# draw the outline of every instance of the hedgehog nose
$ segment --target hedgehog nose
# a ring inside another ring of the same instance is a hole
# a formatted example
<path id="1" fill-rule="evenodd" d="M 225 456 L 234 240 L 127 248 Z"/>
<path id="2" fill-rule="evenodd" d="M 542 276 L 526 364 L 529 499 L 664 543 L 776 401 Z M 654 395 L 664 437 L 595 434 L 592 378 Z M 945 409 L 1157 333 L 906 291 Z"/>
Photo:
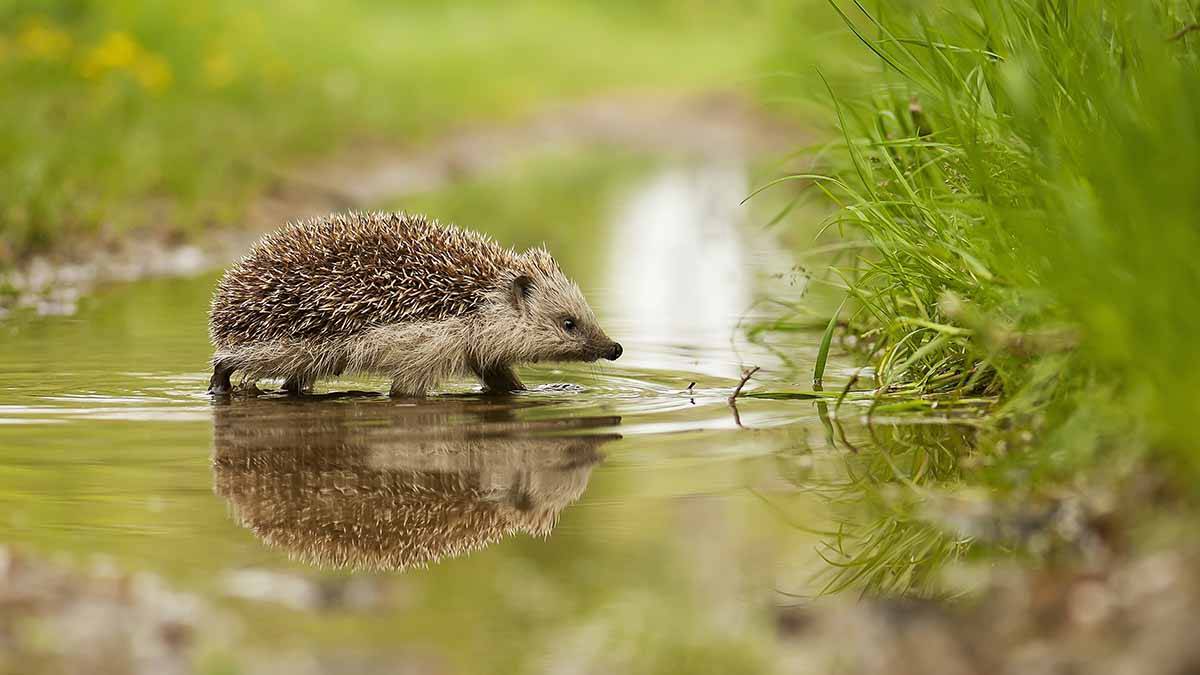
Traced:
<path id="1" fill-rule="evenodd" d="M 605 355 L 606 360 L 615 361 L 623 354 L 623 347 L 618 343 L 614 342 L 608 351 Z"/>

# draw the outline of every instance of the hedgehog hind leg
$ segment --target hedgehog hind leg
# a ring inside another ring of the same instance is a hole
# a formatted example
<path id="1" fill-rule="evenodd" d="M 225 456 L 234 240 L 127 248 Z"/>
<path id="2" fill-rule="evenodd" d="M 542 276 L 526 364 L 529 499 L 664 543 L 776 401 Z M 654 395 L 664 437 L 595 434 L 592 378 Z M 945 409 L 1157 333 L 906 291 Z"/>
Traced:
<path id="1" fill-rule="evenodd" d="M 440 377 L 434 373 L 410 370 L 392 374 L 393 378 L 389 390 L 389 396 L 393 398 L 425 398 L 438 384 Z"/>
<path id="2" fill-rule="evenodd" d="M 389 396 L 392 398 L 425 398 L 429 389 L 429 387 L 424 384 L 415 383 L 405 378 L 394 378 L 389 389 Z"/>
<path id="3" fill-rule="evenodd" d="M 484 392 L 491 394 L 503 394 L 525 390 L 526 388 L 511 366 L 496 366 L 477 372 L 484 385 Z"/>

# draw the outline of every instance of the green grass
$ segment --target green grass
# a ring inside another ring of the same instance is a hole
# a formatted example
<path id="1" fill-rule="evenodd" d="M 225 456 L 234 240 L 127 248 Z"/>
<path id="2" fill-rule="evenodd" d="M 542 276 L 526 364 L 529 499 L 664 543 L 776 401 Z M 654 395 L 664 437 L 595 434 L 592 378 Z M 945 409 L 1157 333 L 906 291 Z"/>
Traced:
<path id="1" fill-rule="evenodd" d="M 1200 374 L 1200 265 L 1200 32 L 1179 33 L 1199 20 L 1195 5 L 1173 1 L 1019 0 L 1015 2 L 886 3 L 879 9 L 833 0 L 830 4 L 879 65 L 863 78 L 872 88 L 829 86 L 842 143 L 824 152 L 825 166 L 786 177 L 825 192 L 839 207 L 827 230 L 869 245 L 841 257 L 827 281 L 851 298 L 842 313 L 874 367 L 875 386 L 881 391 L 1002 396 L 1001 414 L 1049 422 L 1043 441 L 1033 452 L 1059 473 L 1098 460 L 1098 453 L 1144 449 L 1187 469 L 1190 485 L 1200 469 L 1200 399 L 1187 391 Z"/>
<path id="2" fill-rule="evenodd" d="M 117 241 L 143 231 L 195 238 L 209 226 L 234 224 L 248 200 L 261 192 L 278 166 L 311 159 L 352 140 L 381 139 L 394 144 L 413 143 L 458 123 L 504 119 L 547 101 L 621 90 L 688 90 L 737 87 L 753 74 L 760 52 L 758 39 L 775 3 L 692 5 L 664 0 L 647 7 L 633 3 L 388 3 L 364 1 L 334 4 L 306 0 L 285 4 L 223 0 L 210 3 L 58 0 L 42 3 L 0 0 L 0 172 L 0 266 L 34 253 L 92 246 L 96 239 Z"/>

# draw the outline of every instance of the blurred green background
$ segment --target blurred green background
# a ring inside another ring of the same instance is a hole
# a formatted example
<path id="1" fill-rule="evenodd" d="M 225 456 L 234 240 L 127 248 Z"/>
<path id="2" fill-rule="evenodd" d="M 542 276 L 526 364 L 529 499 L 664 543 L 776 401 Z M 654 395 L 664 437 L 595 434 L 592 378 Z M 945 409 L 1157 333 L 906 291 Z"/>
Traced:
<path id="1" fill-rule="evenodd" d="M 559 534 L 543 544 L 518 537 L 424 573 L 373 580 L 389 621 L 350 607 L 285 609 L 229 595 L 227 577 L 249 567 L 342 594 L 354 576 L 306 568 L 253 538 L 212 494 L 204 313 L 214 276 L 144 282 L 35 307 L 75 317 L 14 316 L 0 325 L 0 502 L 9 507 L 4 540 L 79 557 L 103 551 L 124 568 L 156 572 L 263 630 L 248 641 L 301 648 L 311 640 L 374 646 L 402 633 L 465 672 L 488 672 L 490 657 L 515 670 L 541 671 L 566 636 L 563 663 L 644 665 L 643 673 L 787 669 L 792 663 L 778 613 L 793 598 L 778 591 L 861 590 L 866 594 L 957 597 L 973 587 L 941 573 L 972 557 L 1093 573 L 1148 548 L 1181 548 L 1180 523 L 1193 523 L 1200 452 L 1199 400 L 1187 388 L 1200 373 L 1197 318 L 1200 188 L 1200 9 L 1193 0 L 973 0 L 473 3 L 0 0 L 0 273 L 39 259 L 77 260 L 136 241 L 203 245 L 248 229 L 254 205 L 332 187 L 300 179 L 326 163 L 413 156 L 466 129 L 505 130 L 566 105 L 608 100 L 605 114 L 692 111 L 736 100 L 739 129 L 760 135 L 752 152 L 684 159 L 655 147 L 672 123 L 633 125 L 645 146 L 534 153 L 487 175 L 462 174 L 448 161 L 443 181 L 357 206 L 414 209 L 472 226 L 522 248 L 546 241 L 632 348 L 608 371 L 532 369 L 534 382 L 585 381 L 589 394 L 541 401 L 564 419 L 624 414 L 623 434 Z M 739 416 L 724 400 L 747 363 L 762 364 Z M 638 316 L 617 289 L 667 299 Z M 630 264 L 622 239 L 653 248 L 651 263 Z M 0 301 L 25 292 L 0 280 Z M 738 201 L 776 179 L 742 211 Z M 459 618 L 476 610 L 475 634 Z M 218 657 L 210 671 L 237 671 Z M 1053 519 L 1071 512 L 1070 533 Z M 828 401 L 843 385 L 854 397 Z"/>
<path id="2" fill-rule="evenodd" d="M 714 90 L 731 91 L 789 105 L 788 79 L 814 72 L 794 59 L 796 52 L 825 56 L 852 43 L 820 2 L 497 2 L 462 3 L 388 2 L 160 2 L 63 0 L 40 2 L 0 2 L 0 80 L 0 265 L 36 253 L 82 246 L 79 242 L 116 241 L 133 231 L 179 240 L 209 227 L 234 225 L 248 199 L 260 193 L 278 169 L 311 161 L 350 142 L 413 144 L 456 125 L 506 120 L 553 102 L 610 94 L 630 95 Z"/>

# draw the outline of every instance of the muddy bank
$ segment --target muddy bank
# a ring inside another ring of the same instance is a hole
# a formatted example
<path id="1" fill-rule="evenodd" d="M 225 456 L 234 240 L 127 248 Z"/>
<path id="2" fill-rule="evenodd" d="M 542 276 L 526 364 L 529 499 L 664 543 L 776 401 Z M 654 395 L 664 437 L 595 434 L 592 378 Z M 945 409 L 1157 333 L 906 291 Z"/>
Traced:
<path id="1" fill-rule="evenodd" d="M 80 297 L 99 284 L 153 277 L 193 275 L 235 259 L 258 235 L 286 221 L 339 210 L 371 207 L 381 201 L 432 190 L 460 181 L 493 175 L 524 160 L 551 153 L 612 150 L 665 157 L 742 159 L 784 153 L 804 141 L 804 133 L 791 122 L 768 115 L 735 95 L 716 93 L 683 97 L 635 95 L 616 96 L 554 106 L 507 124 L 462 126 L 427 144 L 408 145 L 388 139 L 355 142 L 335 155 L 312 165 L 269 169 L 276 179 L 237 222 L 220 223 L 204 233 L 202 241 L 179 243 L 152 231 L 107 246 L 76 246 L 73 254 L 33 258 L 0 278 L 0 316 L 15 307 L 27 307 L 40 314 L 72 314 Z"/>
<path id="2" fill-rule="evenodd" d="M 1192 550 L 1153 553 L 1088 570 L 1053 569 L 1032 571 L 1011 567 L 991 572 L 983 594 L 950 602 L 902 600 L 831 598 L 779 608 L 775 672 L 820 673 L 971 675 L 989 673 L 1187 673 L 1200 669 L 1200 644 L 1194 640 L 1193 612 L 1200 600 L 1200 557 Z M 241 644 L 241 624 L 196 597 L 169 588 L 154 575 L 121 573 L 100 565 L 86 571 L 0 547 L 0 671 L 28 673 L 64 673 L 68 672 L 181 674 L 211 670 L 205 664 L 223 663 L 239 672 L 393 672 L 397 662 L 408 664 L 402 672 L 437 673 L 454 671 L 440 654 L 398 645 L 387 654 L 371 654 L 351 647 L 319 646 L 275 652 Z M 578 654 L 578 672 L 604 672 L 604 659 L 594 654 Z M 265 592 L 242 601 L 272 604 L 294 594 Z M 369 585 L 356 594 L 387 598 L 386 588 Z M 313 583 L 301 574 L 290 577 L 288 587 Z M 269 589 L 279 585 L 256 580 L 256 588 Z M 366 611 L 357 602 L 339 610 Z"/>
<path id="3" fill-rule="evenodd" d="M 842 601 L 831 606 L 789 607 L 780 610 L 780 632 L 790 654 L 784 661 L 789 672 L 823 673 L 832 671 L 853 674 L 981 675 L 986 673 L 1103 674 L 1134 673 L 1155 674 L 1188 673 L 1200 670 L 1200 643 L 1196 642 L 1193 614 L 1200 601 L 1200 558 L 1193 552 L 1158 552 L 1093 569 L 1028 571 L 1011 568 L 994 573 L 982 596 L 953 602 L 884 600 Z"/>
<path id="4" fill-rule="evenodd" d="M 0 671 L 8 673 L 124 673 L 170 675 L 194 672 L 195 656 L 208 643 L 218 641 L 217 615 L 199 598 L 167 588 L 159 578 L 146 574 L 128 574 L 98 563 L 86 572 L 6 547 L 0 547 Z"/>
<path id="5" fill-rule="evenodd" d="M 181 675 L 210 672 L 276 673 L 410 672 L 415 673 L 448 673 L 444 660 L 419 650 L 393 649 L 384 654 L 369 654 L 357 649 L 332 647 L 280 651 L 246 645 L 249 627 L 231 612 L 190 593 L 174 589 L 155 574 L 123 572 L 97 558 L 89 565 L 68 564 L 0 545 L 0 672 L 27 675 L 89 673 L 100 675 Z M 260 573 L 251 580 L 256 594 L 241 597 L 242 601 L 269 606 L 278 602 L 299 609 L 333 611 L 373 611 L 385 591 L 366 581 L 347 579 L 318 583 L 301 575 Z M 227 573 L 227 594 L 236 598 L 237 582 L 255 571 L 241 570 Z M 320 599 L 309 604 L 295 602 L 296 596 Z M 396 671 L 398 661 L 410 666 Z"/>

